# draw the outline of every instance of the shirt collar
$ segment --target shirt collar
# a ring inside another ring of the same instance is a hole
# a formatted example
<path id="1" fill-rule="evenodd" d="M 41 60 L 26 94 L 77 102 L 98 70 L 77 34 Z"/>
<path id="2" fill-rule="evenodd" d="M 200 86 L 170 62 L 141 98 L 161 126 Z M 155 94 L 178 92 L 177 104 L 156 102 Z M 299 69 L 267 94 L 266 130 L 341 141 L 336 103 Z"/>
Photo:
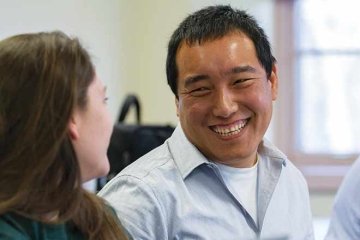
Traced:
<path id="1" fill-rule="evenodd" d="M 203 164 L 212 164 L 188 139 L 185 134 L 182 128 L 179 122 L 174 131 L 173 135 L 169 138 L 168 142 L 170 151 L 174 159 L 174 161 L 182 175 L 183 178 L 185 179 L 194 169 Z M 267 162 L 272 165 L 277 163 L 281 165 L 286 166 L 286 156 L 268 140 L 263 139 L 258 148 L 258 153 L 262 156 L 270 159 L 276 162 Z"/>
<path id="2" fill-rule="evenodd" d="M 286 159 L 287 159 L 286 155 L 281 152 L 278 148 L 271 143 L 271 142 L 264 138 L 259 145 L 258 150 L 258 154 L 264 157 L 264 156 L 268 158 L 273 161 L 279 161 L 285 168 L 286 166 Z"/>
<path id="3" fill-rule="evenodd" d="M 209 162 L 205 156 L 191 143 L 185 135 L 180 124 L 180 122 L 175 129 L 174 132 L 168 141 L 170 151 L 174 159 L 174 161 L 182 175 L 183 178 L 185 179 L 194 169 L 203 164 L 209 164 Z"/>

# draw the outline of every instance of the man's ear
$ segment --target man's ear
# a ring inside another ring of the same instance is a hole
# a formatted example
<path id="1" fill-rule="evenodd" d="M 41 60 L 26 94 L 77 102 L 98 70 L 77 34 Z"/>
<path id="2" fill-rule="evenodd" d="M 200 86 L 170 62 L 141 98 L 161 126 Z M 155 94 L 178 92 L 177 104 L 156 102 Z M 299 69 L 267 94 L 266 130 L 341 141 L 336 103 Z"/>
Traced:
<path id="1" fill-rule="evenodd" d="M 78 127 L 79 129 L 78 122 L 76 116 L 72 115 L 68 124 L 68 129 L 69 135 L 71 140 L 77 140 L 79 137 L 79 131 Z"/>
<path id="2" fill-rule="evenodd" d="M 276 64 L 273 64 L 271 74 L 269 80 L 271 84 L 272 99 L 273 101 L 277 99 L 278 91 L 278 81 L 277 68 Z"/>
<path id="3" fill-rule="evenodd" d="M 176 114 L 179 118 L 179 102 L 178 97 L 175 97 L 176 110 Z"/>

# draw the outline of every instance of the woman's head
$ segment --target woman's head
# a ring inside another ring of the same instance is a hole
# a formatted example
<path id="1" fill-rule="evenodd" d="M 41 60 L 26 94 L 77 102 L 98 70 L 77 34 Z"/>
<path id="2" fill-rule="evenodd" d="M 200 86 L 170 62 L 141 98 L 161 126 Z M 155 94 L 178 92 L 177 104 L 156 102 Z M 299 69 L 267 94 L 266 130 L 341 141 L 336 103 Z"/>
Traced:
<path id="1" fill-rule="evenodd" d="M 60 215 L 68 213 L 64 204 L 76 199 L 81 182 L 107 173 L 109 167 L 107 162 L 106 151 L 112 128 L 110 118 L 106 109 L 104 88 L 101 82 L 97 77 L 89 55 L 77 39 L 73 39 L 60 32 L 25 34 L 10 37 L 0 42 L 0 167 L 1 171 L 0 176 L 0 213 L 9 206 L 25 212 L 40 214 L 48 212 L 52 206 L 60 211 Z M 49 203 L 44 205 L 45 198 Z"/>

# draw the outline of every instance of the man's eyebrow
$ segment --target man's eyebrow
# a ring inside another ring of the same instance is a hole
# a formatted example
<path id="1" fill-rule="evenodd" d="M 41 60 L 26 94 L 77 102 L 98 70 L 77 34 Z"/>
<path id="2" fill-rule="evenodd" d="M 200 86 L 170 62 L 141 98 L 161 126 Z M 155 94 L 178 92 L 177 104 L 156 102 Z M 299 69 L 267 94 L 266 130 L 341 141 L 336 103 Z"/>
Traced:
<path id="1" fill-rule="evenodd" d="M 257 73 L 257 69 L 249 65 L 244 65 L 246 66 L 238 66 L 231 69 L 230 70 L 228 73 L 231 74 L 241 73 L 246 72 Z M 186 77 L 184 86 L 187 87 L 192 84 L 193 84 L 202 80 L 205 80 L 211 78 L 207 75 L 198 75 L 194 76 Z"/>
<path id="2" fill-rule="evenodd" d="M 193 84 L 202 80 L 209 79 L 209 76 L 207 75 L 197 75 L 195 76 L 191 76 L 185 79 L 185 85 L 184 83 L 185 88 L 192 84 Z"/>
<path id="3" fill-rule="evenodd" d="M 257 69 L 251 66 L 247 65 L 245 66 L 238 66 L 231 69 L 229 73 L 240 73 L 247 72 L 256 73 L 257 71 Z"/>

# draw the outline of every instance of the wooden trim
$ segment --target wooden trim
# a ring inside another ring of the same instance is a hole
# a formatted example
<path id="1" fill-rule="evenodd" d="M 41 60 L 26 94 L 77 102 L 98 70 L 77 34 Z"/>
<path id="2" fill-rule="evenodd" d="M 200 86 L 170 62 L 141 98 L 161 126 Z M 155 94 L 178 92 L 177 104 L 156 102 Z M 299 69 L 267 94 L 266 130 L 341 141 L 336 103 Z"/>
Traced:
<path id="1" fill-rule="evenodd" d="M 294 11 L 295 0 L 276 0 L 274 11 L 274 39 L 276 44 L 274 44 L 274 53 L 278 61 L 279 87 L 279 95 L 274 109 L 275 115 L 275 123 L 273 123 L 273 130 L 274 142 L 303 173 L 308 183 L 310 191 L 323 192 L 336 191 L 340 185 L 343 178 L 357 157 L 357 154 L 343 155 L 321 154 L 308 154 L 300 153 L 295 149 L 296 143 L 296 114 L 295 100 L 296 94 L 295 89 L 297 89 L 296 83 L 295 66 L 296 61 L 294 23 Z"/>

